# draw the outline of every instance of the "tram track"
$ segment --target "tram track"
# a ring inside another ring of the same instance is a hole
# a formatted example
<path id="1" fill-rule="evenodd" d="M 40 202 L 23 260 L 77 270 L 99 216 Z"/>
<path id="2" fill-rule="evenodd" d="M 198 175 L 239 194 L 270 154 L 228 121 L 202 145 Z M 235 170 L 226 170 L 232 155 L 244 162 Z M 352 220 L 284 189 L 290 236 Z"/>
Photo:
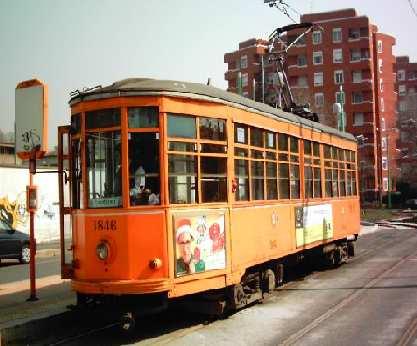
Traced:
<path id="1" fill-rule="evenodd" d="M 388 268 L 383 270 L 375 277 L 362 287 L 356 289 L 334 306 L 313 320 L 303 328 L 287 337 L 287 338 L 279 343 L 279 345 L 286 346 L 293 345 L 320 325 L 334 315 L 347 306 L 377 284 L 384 276 L 393 272 L 407 261 L 417 255 L 417 250 L 411 254 L 404 256 Z M 417 333 L 417 317 L 411 323 L 405 332 L 397 345 L 405 346 Z"/>
<path id="2" fill-rule="evenodd" d="M 208 323 L 205 319 L 189 317 L 187 321 L 179 322 L 168 313 L 152 317 L 153 322 L 145 320 L 138 320 L 139 329 L 133 337 L 129 337 L 130 342 L 143 342 L 150 345 L 157 344 L 167 345 L 168 344 L 206 327 Z M 357 289 L 348 296 L 324 313 L 316 318 L 303 328 L 288 337 L 279 344 L 283 345 L 290 345 L 295 343 L 308 333 L 333 316 L 350 303 L 359 297 L 370 288 L 377 284 L 385 275 L 392 272 L 411 257 L 416 255 L 416 252 L 411 255 L 405 256 L 388 268 L 381 272 L 364 286 Z M 89 342 L 89 340 L 102 339 L 107 335 L 120 334 L 116 338 L 121 344 L 126 342 L 126 336 L 122 336 L 119 329 L 120 323 L 113 322 L 87 329 L 80 330 L 78 334 L 68 335 L 54 340 L 47 344 L 54 345 L 81 345 Z M 389 237 L 389 239 L 381 239 L 376 246 L 358 252 L 354 259 L 348 263 L 354 263 L 364 259 L 381 250 L 387 248 L 394 243 L 398 246 L 409 241 L 413 234 L 398 241 L 397 237 Z M 409 326 L 398 345 L 405 346 L 417 334 L 417 317 Z M 290 281 L 275 291 L 273 295 L 279 294 L 281 290 L 291 289 L 291 286 L 298 284 L 294 281 Z M 306 274 L 308 278 L 315 279 L 323 273 L 321 270 Z M 33 344 L 42 344 L 41 340 L 40 342 Z"/>

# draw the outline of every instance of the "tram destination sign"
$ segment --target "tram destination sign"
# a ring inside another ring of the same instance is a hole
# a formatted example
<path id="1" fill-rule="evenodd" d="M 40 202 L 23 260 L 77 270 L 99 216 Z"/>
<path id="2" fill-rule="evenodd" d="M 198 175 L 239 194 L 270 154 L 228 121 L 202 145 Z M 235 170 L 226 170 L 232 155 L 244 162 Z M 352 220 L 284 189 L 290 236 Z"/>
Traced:
<path id="1" fill-rule="evenodd" d="M 16 153 L 21 156 L 34 150 L 43 151 L 47 151 L 47 112 L 48 108 L 47 95 L 47 86 L 42 82 L 36 79 L 20 82 L 15 89 L 15 137 Z"/>

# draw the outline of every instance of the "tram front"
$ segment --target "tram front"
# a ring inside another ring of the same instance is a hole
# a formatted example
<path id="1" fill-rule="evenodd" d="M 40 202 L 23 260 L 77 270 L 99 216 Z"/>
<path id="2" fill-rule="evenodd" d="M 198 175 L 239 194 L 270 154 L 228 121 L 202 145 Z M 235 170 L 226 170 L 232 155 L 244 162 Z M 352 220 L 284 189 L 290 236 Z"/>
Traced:
<path id="1" fill-rule="evenodd" d="M 58 154 L 60 178 L 62 277 L 72 279 L 72 286 L 82 300 L 102 298 L 103 296 L 142 295 L 149 293 L 159 293 L 163 297 L 169 289 L 168 253 L 165 210 L 163 206 L 164 196 L 161 186 L 163 172 L 161 168 L 161 115 L 155 101 L 143 98 L 130 99 L 116 98 L 88 101 L 76 97 L 71 100 L 71 126 L 60 128 Z"/>

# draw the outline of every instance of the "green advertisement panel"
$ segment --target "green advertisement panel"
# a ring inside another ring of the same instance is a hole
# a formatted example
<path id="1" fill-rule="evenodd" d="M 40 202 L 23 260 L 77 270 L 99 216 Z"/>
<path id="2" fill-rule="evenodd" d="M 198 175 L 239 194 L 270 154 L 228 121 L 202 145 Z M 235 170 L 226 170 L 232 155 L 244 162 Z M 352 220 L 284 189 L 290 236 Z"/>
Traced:
<path id="1" fill-rule="evenodd" d="M 321 205 L 307 206 L 295 208 L 296 243 L 297 248 L 318 241 L 330 239 L 333 237 L 333 229 L 332 204 L 323 204 Z"/>

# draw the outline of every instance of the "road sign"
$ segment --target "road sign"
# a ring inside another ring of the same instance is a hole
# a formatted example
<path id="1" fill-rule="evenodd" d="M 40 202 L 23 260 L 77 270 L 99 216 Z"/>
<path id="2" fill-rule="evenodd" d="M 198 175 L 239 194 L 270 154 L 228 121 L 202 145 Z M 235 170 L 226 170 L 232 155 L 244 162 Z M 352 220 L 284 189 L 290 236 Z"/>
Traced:
<path id="1" fill-rule="evenodd" d="M 48 108 L 47 95 L 47 86 L 42 82 L 36 79 L 20 82 L 17 86 L 15 92 L 15 149 L 18 156 L 24 159 L 28 159 L 31 152 L 36 151 L 39 158 L 47 149 L 47 112 Z"/>

